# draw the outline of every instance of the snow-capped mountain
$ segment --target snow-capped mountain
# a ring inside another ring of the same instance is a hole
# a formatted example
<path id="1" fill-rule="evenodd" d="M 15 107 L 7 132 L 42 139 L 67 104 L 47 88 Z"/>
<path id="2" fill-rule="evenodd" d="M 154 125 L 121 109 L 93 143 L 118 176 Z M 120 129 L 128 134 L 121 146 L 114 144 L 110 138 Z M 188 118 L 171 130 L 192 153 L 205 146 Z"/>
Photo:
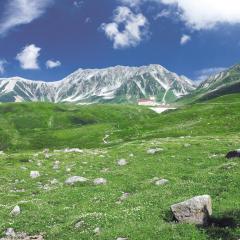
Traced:
<path id="1" fill-rule="evenodd" d="M 53 82 L 33 81 L 24 79 L 19 77 L 9 78 L 0 78 L 0 102 L 38 101 L 61 102 L 83 103 L 104 102 L 123 102 L 125 101 L 134 102 L 141 98 L 145 98 L 154 97 L 158 100 L 164 102 L 171 102 L 187 94 L 195 89 L 194 84 L 187 78 L 171 72 L 159 65 L 148 65 L 150 66 L 136 67 L 131 67 L 119 66 L 102 69 L 80 69 L 60 81 Z"/>

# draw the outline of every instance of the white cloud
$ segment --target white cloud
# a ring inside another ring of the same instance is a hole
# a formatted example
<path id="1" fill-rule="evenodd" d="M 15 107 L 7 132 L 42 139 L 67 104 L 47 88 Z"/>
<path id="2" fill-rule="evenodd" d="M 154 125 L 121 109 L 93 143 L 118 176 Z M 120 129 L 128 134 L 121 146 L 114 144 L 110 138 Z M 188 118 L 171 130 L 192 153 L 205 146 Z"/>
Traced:
<path id="1" fill-rule="evenodd" d="M 219 24 L 225 23 L 230 24 L 236 24 L 240 23 L 240 0 L 155 0 L 161 3 L 171 6 L 173 11 L 176 11 L 176 7 L 179 12 L 181 20 L 185 22 L 187 26 L 196 30 L 209 29 L 213 28 Z M 151 1 L 153 0 L 148 0 Z"/>
<path id="2" fill-rule="evenodd" d="M 82 6 L 84 3 L 84 1 L 79 0 L 75 0 L 73 3 L 74 6 L 78 8 L 82 7 Z"/>
<path id="3" fill-rule="evenodd" d="M 138 14 L 133 13 L 128 7 L 124 6 L 121 6 L 116 8 L 114 12 L 113 22 L 106 24 L 105 23 L 101 26 L 105 33 L 108 38 L 113 41 L 113 45 L 115 49 L 122 48 L 130 47 L 134 47 L 138 45 L 148 34 L 148 21 L 144 15 L 140 13 Z"/>
<path id="4" fill-rule="evenodd" d="M 166 9 L 163 10 L 154 17 L 154 20 L 156 20 L 160 18 L 166 18 L 171 16 L 171 11 Z"/>
<path id="5" fill-rule="evenodd" d="M 185 34 L 183 35 L 182 36 L 180 40 L 180 44 L 183 45 L 184 45 L 190 41 L 191 41 L 191 36 Z"/>
<path id="6" fill-rule="evenodd" d="M 17 26 L 30 23 L 34 20 L 40 17 L 45 12 L 47 8 L 54 0 L 8 0 L 2 17 L 0 21 L 0 35 L 5 35 L 8 31 Z"/>
<path id="7" fill-rule="evenodd" d="M 7 63 L 8 62 L 4 59 L 0 59 L 0 74 L 4 74 L 5 70 L 5 66 Z"/>
<path id="8" fill-rule="evenodd" d="M 120 3 L 131 7 L 137 7 L 144 1 L 142 0 L 119 0 Z"/>
<path id="9" fill-rule="evenodd" d="M 196 82 L 200 83 L 204 81 L 210 76 L 221 72 L 226 70 L 228 68 L 222 67 L 214 67 L 212 68 L 207 68 L 200 70 L 195 73 L 196 77 Z"/>
<path id="10" fill-rule="evenodd" d="M 56 67 L 60 67 L 61 66 L 61 62 L 59 61 L 48 60 L 46 63 L 46 67 L 49 69 L 56 68 Z"/>
<path id="11" fill-rule="evenodd" d="M 41 48 L 37 47 L 33 44 L 29 45 L 28 45 L 23 48 L 22 52 L 21 52 L 18 54 L 17 54 L 16 58 L 20 63 L 21 68 L 26 69 L 39 69 L 38 60 L 38 56 L 39 58 Z"/>

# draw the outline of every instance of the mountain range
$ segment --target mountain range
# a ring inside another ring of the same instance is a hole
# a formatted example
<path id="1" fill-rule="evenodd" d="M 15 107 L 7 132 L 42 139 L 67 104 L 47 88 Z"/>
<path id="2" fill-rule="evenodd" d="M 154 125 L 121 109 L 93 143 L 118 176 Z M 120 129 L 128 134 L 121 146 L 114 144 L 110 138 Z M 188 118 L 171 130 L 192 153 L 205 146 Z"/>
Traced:
<path id="1" fill-rule="evenodd" d="M 54 82 L 34 81 L 25 79 L 18 77 L 0 79 L 0 102 L 11 102 L 34 101 L 45 101 L 57 103 L 61 102 L 82 103 L 107 102 L 135 102 L 141 98 L 147 98 L 154 97 L 161 102 L 172 102 L 179 98 L 188 94 L 195 89 L 193 82 L 184 76 L 179 76 L 175 73 L 169 71 L 165 68 L 159 65 L 148 65 L 150 66 L 132 67 L 119 66 L 102 69 L 79 69 L 62 80 Z"/>
<path id="2" fill-rule="evenodd" d="M 118 66 L 102 69 L 80 69 L 76 71 L 60 81 L 50 82 L 28 80 L 20 77 L 4 78 L 0 78 L 0 102 L 23 102 L 28 101 L 32 102 L 39 101 L 43 102 L 88 104 L 91 103 L 107 103 L 136 102 L 141 98 L 147 99 L 154 97 L 158 102 L 165 103 L 171 103 L 181 98 L 183 99 L 187 98 L 192 100 L 210 98 L 232 92 L 240 91 L 240 65 L 236 65 L 227 70 L 209 77 L 206 81 L 202 82 L 198 87 L 191 80 L 184 76 L 180 76 L 168 70 L 160 65 L 151 65 L 139 67 Z"/>

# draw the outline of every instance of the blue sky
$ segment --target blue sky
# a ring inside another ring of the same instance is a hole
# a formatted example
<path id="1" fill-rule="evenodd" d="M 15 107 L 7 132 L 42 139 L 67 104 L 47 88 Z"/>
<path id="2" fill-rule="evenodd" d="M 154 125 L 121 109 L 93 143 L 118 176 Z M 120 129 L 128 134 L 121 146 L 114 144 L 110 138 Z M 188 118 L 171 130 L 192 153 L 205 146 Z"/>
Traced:
<path id="1" fill-rule="evenodd" d="M 172 71 L 185 75 L 193 80 L 203 79 L 210 74 L 240 62 L 240 4 L 238 0 L 105 0 L 0 0 L 0 77 L 20 76 L 29 79 L 50 81 L 59 80 L 79 68 L 100 68 L 118 65 L 140 66 L 150 64 L 160 64 Z"/>

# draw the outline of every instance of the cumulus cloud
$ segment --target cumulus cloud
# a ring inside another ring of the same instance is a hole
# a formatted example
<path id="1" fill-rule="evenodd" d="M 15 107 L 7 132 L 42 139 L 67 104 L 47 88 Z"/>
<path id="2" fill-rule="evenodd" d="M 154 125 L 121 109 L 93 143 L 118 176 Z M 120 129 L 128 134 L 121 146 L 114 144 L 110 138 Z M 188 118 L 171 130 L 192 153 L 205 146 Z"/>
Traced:
<path id="1" fill-rule="evenodd" d="M 118 0 L 125 4 L 132 7 L 135 6 L 139 7 L 142 3 L 157 3 L 165 5 L 164 14 L 170 10 L 173 14 L 169 14 L 169 16 L 178 16 L 181 20 L 185 22 L 187 26 L 191 28 L 196 30 L 211 29 L 215 27 L 219 24 L 240 24 L 240 0 Z"/>
<path id="2" fill-rule="evenodd" d="M 138 14 L 133 13 L 132 10 L 125 6 L 121 6 L 116 8 L 114 12 L 113 22 L 106 24 L 107 23 L 102 24 L 101 28 L 103 29 L 107 37 L 112 41 L 113 41 L 113 47 L 116 49 L 130 47 L 134 47 L 138 45 L 148 34 L 148 21 L 144 15 L 140 13 Z"/>
<path id="3" fill-rule="evenodd" d="M 187 26 L 196 30 L 209 29 L 213 28 L 219 24 L 227 23 L 228 24 L 236 24 L 240 23 L 240 0 L 155 0 L 171 7 L 173 11 L 179 11 L 179 15 L 181 20 L 185 22 Z M 148 0 L 151 1 L 153 0 Z"/>
<path id="4" fill-rule="evenodd" d="M 11 29 L 20 25 L 27 24 L 31 23 L 34 20 L 38 18 L 45 13 L 46 10 L 54 0 L 7 0 L 6 3 L 2 18 L 0 20 L 0 35 L 4 35 Z"/>
<path id="5" fill-rule="evenodd" d="M 184 45 L 190 41 L 191 41 L 191 36 L 185 34 L 183 35 L 182 36 L 180 40 L 180 44 L 183 45 Z"/>
<path id="6" fill-rule="evenodd" d="M 209 77 L 212 75 L 219 73 L 226 70 L 228 68 L 222 67 L 214 67 L 212 68 L 207 68 L 200 70 L 195 73 L 196 77 L 196 82 L 199 83 L 203 82 L 204 81 Z"/>
<path id="7" fill-rule="evenodd" d="M 56 68 L 56 67 L 60 67 L 61 66 L 61 62 L 59 61 L 48 60 L 46 63 L 46 67 L 49 69 Z"/>
<path id="8" fill-rule="evenodd" d="M 16 59 L 19 61 L 21 68 L 26 69 L 38 69 L 40 68 L 38 62 L 38 58 L 40 55 L 41 48 L 38 47 L 33 44 L 32 44 L 24 47 L 22 51 L 18 54 L 17 53 Z"/>
<path id="9" fill-rule="evenodd" d="M 4 59 L 0 59 L 0 74 L 4 74 L 5 70 L 5 66 L 7 63 L 8 62 Z"/>

